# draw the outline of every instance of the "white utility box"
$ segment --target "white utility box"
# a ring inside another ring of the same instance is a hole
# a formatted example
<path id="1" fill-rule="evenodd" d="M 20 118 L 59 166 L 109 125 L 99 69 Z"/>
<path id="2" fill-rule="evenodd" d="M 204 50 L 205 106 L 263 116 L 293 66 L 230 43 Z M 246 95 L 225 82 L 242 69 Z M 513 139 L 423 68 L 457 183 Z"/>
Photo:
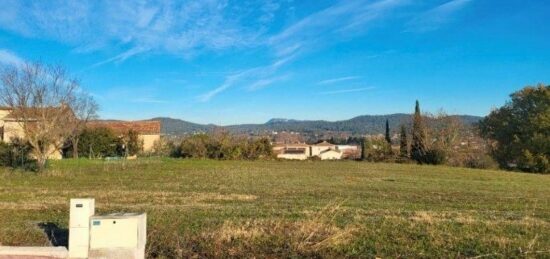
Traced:
<path id="1" fill-rule="evenodd" d="M 89 227 L 90 217 L 94 215 L 95 211 L 95 203 L 94 199 L 71 199 L 70 204 L 69 236 L 69 258 L 88 258 L 89 242 Z"/>
<path id="2" fill-rule="evenodd" d="M 90 243 L 89 258 L 128 258 L 141 259 L 145 258 L 146 232 L 146 213 L 120 213 L 101 216 L 92 216 L 90 219 Z"/>

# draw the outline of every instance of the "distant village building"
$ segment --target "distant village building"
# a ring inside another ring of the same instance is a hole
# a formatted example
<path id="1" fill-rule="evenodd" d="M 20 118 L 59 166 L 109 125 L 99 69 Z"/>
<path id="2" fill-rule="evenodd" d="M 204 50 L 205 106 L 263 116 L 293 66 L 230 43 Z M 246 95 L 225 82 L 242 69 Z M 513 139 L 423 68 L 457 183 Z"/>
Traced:
<path id="1" fill-rule="evenodd" d="M 161 137 L 161 125 L 160 121 L 130 121 L 98 120 L 87 122 L 87 128 L 107 128 L 113 131 L 117 135 L 121 136 L 128 133 L 130 130 L 135 131 L 138 135 L 139 140 L 143 142 L 143 151 L 146 152 L 153 151 L 153 148 L 156 142 L 159 142 Z"/>
<path id="2" fill-rule="evenodd" d="M 360 148 L 356 145 L 337 145 L 337 149 L 343 152 L 343 158 L 359 158 L 360 156 Z"/>
<path id="3" fill-rule="evenodd" d="M 275 144 L 273 148 L 274 153 L 277 155 L 277 158 L 295 160 L 305 160 L 309 158 L 316 157 L 320 158 L 322 160 L 333 160 L 342 159 L 344 154 L 341 150 L 339 150 L 337 145 L 332 144 L 325 141 L 317 144 L 311 145 L 302 143 L 294 144 Z"/>

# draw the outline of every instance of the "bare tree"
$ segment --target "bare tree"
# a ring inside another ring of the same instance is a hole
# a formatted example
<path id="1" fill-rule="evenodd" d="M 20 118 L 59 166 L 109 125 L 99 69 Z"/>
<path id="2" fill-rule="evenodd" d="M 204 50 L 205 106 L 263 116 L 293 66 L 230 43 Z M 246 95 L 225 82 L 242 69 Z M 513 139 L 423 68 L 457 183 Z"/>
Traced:
<path id="1" fill-rule="evenodd" d="M 0 105 L 6 106 L 11 109 L 10 118 L 19 124 L 22 137 L 33 147 L 32 155 L 36 158 L 39 170 L 43 169 L 48 158 L 61 149 L 66 140 L 75 134 L 81 124 L 79 116 L 86 113 L 85 118 L 90 118 L 96 114 L 97 106 L 90 97 L 84 94 L 79 88 L 79 81 L 69 76 L 64 67 L 45 65 L 38 63 L 27 63 L 21 66 L 5 68 L 0 75 L 1 80 L 0 91 Z"/>
<path id="2" fill-rule="evenodd" d="M 72 158 L 78 158 L 79 156 L 78 146 L 81 132 L 86 128 L 86 125 L 90 120 L 97 119 L 98 104 L 95 101 L 91 96 L 85 93 L 81 93 L 77 98 L 72 107 L 73 112 L 75 116 L 71 116 L 67 119 L 71 120 L 70 124 L 72 131 L 69 137 L 70 143 L 72 150 Z"/>
<path id="3" fill-rule="evenodd" d="M 430 136 L 433 136 L 434 143 L 430 143 L 449 152 L 452 151 L 452 148 L 457 145 L 460 140 L 460 135 L 464 128 L 465 127 L 459 117 L 455 116 L 448 115 L 445 111 L 440 109 L 435 116 L 430 116 L 432 120 L 432 124 L 430 128 Z"/>

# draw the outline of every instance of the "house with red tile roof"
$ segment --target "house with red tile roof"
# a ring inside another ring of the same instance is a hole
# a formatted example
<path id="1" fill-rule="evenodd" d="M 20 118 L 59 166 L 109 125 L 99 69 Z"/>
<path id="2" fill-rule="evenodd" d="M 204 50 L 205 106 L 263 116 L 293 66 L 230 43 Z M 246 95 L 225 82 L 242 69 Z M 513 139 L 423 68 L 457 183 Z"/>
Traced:
<path id="1" fill-rule="evenodd" d="M 149 120 L 139 121 L 130 121 L 108 120 L 95 120 L 87 123 L 87 128 L 107 128 L 111 130 L 116 134 L 120 136 L 126 134 L 130 131 L 134 131 L 137 132 L 139 138 L 143 143 L 143 151 L 146 152 L 152 151 L 155 143 L 160 141 L 161 135 L 161 125 L 160 121 L 153 121 Z"/>

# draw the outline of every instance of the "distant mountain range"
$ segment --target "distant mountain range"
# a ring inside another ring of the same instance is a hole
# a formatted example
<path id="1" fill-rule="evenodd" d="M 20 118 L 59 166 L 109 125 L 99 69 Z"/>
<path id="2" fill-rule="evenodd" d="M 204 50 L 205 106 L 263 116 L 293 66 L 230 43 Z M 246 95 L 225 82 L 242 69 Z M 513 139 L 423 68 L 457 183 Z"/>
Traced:
<path id="1" fill-rule="evenodd" d="M 377 134 L 385 132 L 385 124 L 386 118 L 389 122 L 390 128 L 396 131 L 401 124 L 410 124 L 411 120 L 411 114 L 399 114 L 379 115 L 364 115 L 355 117 L 351 119 L 338 121 L 312 120 L 297 120 L 277 118 L 272 119 L 262 124 L 244 124 L 225 126 L 219 126 L 212 124 L 199 124 L 190 122 L 183 120 L 164 117 L 158 117 L 150 119 L 161 121 L 161 130 L 163 134 L 178 135 L 190 134 L 200 132 L 208 132 L 218 128 L 223 128 L 234 133 L 260 134 L 264 133 L 287 131 L 306 133 L 311 133 L 331 131 L 334 132 L 347 132 L 351 134 Z M 471 125 L 480 121 L 483 117 L 467 115 L 453 115 L 461 120 L 464 124 Z"/>

